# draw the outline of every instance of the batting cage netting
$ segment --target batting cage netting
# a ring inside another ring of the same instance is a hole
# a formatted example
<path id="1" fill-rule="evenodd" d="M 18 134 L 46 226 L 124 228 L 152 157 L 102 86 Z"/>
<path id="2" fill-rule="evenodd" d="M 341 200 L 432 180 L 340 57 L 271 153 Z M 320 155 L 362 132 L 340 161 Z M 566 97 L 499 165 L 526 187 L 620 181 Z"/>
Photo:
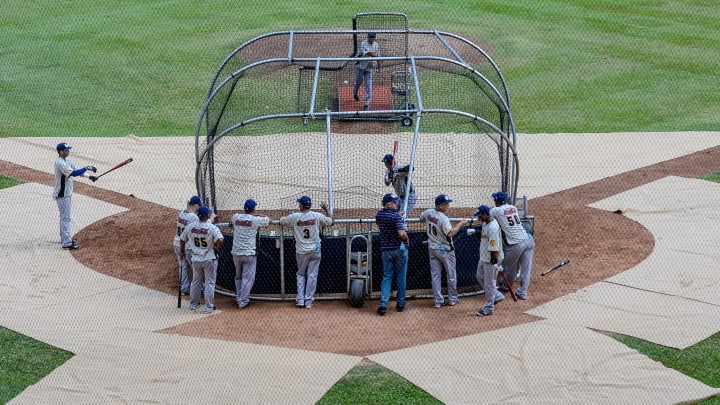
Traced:
<path id="1" fill-rule="evenodd" d="M 362 293 L 362 298 L 377 297 L 382 270 L 378 232 L 373 222 L 383 195 L 394 190 L 384 184 L 385 168 L 382 157 L 395 152 L 396 163 L 407 167 L 418 200 L 413 210 L 406 213 L 411 239 L 408 284 L 411 296 L 431 296 L 425 226 L 416 219 L 423 210 L 434 207 L 434 197 L 443 193 L 454 200 L 447 215 L 456 220 L 470 217 L 479 204 L 490 204 L 490 194 L 501 189 L 515 199 L 518 171 L 514 130 L 508 92 L 502 74 L 487 52 L 465 38 L 446 32 L 410 29 L 404 13 L 364 13 L 355 15 L 352 30 L 277 31 L 254 38 L 231 52 L 215 73 L 196 131 L 197 186 L 199 194 L 218 214 L 218 222 L 228 221 L 233 213 L 241 212 L 245 200 L 252 197 L 258 204 L 257 213 L 274 219 L 272 226 L 262 229 L 258 241 L 258 269 L 252 297 L 270 299 L 293 299 L 295 290 L 295 259 L 292 232 L 277 225 L 277 219 L 296 210 L 299 196 L 311 196 L 314 210 L 322 200 L 329 203 L 336 224 L 323 230 L 322 259 L 318 284 L 318 299 L 346 297 Z M 480 287 L 475 279 L 479 243 L 462 232 L 455 238 L 458 284 L 464 293 L 476 293 Z M 372 31 L 379 46 L 379 55 L 365 60 L 376 63 L 368 108 L 364 83 L 353 92 L 360 44 Z M 230 250 L 232 234 L 228 233 L 218 272 L 218 287 L 234 292 L 234 269 Z"/>

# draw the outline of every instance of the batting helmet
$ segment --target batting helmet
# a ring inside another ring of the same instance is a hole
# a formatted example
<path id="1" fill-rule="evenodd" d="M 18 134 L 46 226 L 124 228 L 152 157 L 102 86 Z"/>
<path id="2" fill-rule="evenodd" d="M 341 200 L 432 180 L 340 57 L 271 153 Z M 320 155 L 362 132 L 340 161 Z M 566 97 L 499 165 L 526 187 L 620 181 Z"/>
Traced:
<path id="1" fill-rule="evenodd" d="M 492 194 L 492 198 L 497 202 L 504 203 L 507 199 L 507 194 L 504 192 L 500 191 Z"/>
<path id="2" fill-rule="evenodd" d="M 188 204 L 193 205 L 202 205 L 202 201 L 199 196 L 193 196 L 188 200 Z"/>

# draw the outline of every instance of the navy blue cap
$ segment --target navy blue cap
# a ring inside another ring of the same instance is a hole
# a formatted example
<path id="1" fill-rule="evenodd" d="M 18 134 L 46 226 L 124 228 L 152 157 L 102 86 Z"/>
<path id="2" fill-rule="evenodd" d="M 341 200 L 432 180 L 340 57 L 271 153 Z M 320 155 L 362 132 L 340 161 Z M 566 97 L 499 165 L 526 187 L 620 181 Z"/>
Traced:
<path id="1" fill-rule="evenodd" d="M 439 194 L 435 199 L 435 205 L 446 204 L 448 204 L 452 202 L 454 200 L 449 199 L 445 194 Z"/>
<path id="2" fill-rule="evenodd" d="M 199 208 L 197 213 L 198 215 L 198 217 L 208 217 L 210 216 L 211 212 L 210 208 L 204 205 Z"/>
<path id="3" fill-rule="evenodd" d="M 310 197 L 308 196 L 303 196 L 295 201 L 306 208 L 310 208 L 312 205 L 312 201 Z"/>
<path id="4" fill-rule="evenodd" d="M 500 191 L 492 194 L 492 198 L 496 201 L 503 203 L 505 202 L 507 198 L 507 194 L 504 192 Z"/>
<path id="5" fill-rule="evenodd" d="M 392 201 L 396 202 L 400 201 L 400 197 L 394 194 L 390 193 L 383 195 L 382 204 L 383 206 Z"/>
<path id="6" fill-rule="evenodd" d="M 478 207 L 478 211 L 472 216 L 479 216 L 483 214 L 488 214 L 488 216 L 490 212 L 490 208 L 489 207 L 485 205 L 482 205 Z"/>
<path id="7" fill-rule="evenodd" d="M 386 154 L 381 161 L 384 163 L 392 162 L 394 159 L 393 155 L 391 154 Z"/>
<path id="8" fill-rule="evenodd" d="M 256 208 L 257 204 L 253 199 L 249 199 L 245 201 L 244 208 L 245 212 L 250 212 L 254 210 Z"/>
<path id="9" fill-rule="evenodd" d="M 61 143 L 59 143 L 56 147 L 56 149 L 59 153 L 59 151 L 70 150 L 72 147 L 68 144 L 64 142 Z"/>
<path id="10" fill-rule="evenodd" d="M 377 37 L 376 36 L 376 33 L 374 32 L 369 32 L 368 35 L 368 37 L 373 38 Z"/>
<path id="11" fill-rule="evenodd" d="M 202 202 L 199 196 L 193 196 L 188 200 L 188 204 L 195 205 L 193 204 L 202 205 Z"/>

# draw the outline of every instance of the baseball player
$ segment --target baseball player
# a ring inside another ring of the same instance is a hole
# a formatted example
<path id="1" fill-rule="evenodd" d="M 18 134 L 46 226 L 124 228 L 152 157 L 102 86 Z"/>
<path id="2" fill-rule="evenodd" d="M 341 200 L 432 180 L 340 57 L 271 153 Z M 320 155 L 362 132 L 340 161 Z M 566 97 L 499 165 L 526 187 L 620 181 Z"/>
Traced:
<path id="1" fill-rule="evenodd" d="M 181 291 L 183 295 L 188 295 L 190 290 L 190 285 L 189 274 L 192 267 L 191 260 L 192 252 L 188 245 L 184 259 L 180 253 L 180 236 L 188 225 L 198 221 L 197 211 L 203 203 L 199 196 L 193 196 L 187 201 L 186 208 L 180 212 L 177 218 L 177 225 L 176 234 L 173 241 L 174 250 L 179 266 L 179 275 L 181 287 Z"/>
<path id="2" fill-rule="evenodd" d="M 295 241 L 297 268 L 297 285 L 296 306 L 309 309 L 313 306 L 321 257 L 321 243 L 320 234 L 322 226 L 329 226 L 333 224 L 332 214 L 328 212 L 328 207 L 325 202 L 321 203 L 321 207 L 328 216 L 310 210 L 312 206 L 311 197 L 303 196 L 297 200 L 299 211 L 280 219 L 280 224 L 284 226 L 292 226 Z"/>
<path id="3" fill-rule="evenodd" d="M 501 229 L 504 242 L 504 259 L 502 266 L 506 270 L 505 274 L 512 285 L 515 281 L 519 271 L 520 285 L 516 292 L 517 299 L 527 300 L 535 244 L 532 236 L 528 234 L 522 224 L 516 207 L 510 204 L 506 203 L 507 197 L 506 193 L 500 191 L 492 194 L 495 205 L 490 212 L 491 217 L 497 221 Z"/>
<path id="4" fill-rule="evenodd" d="M 355 78 L 353 88 L 353 96 L 355 101 L 359 101 L 358 91 L 360 85 L 365 84 L 365 91 L 363 103 L 363 109 L 368 111 L 372 98 L 373 74 L 376 67 L 380 70 L 380 65 L 379 61 L 371 61 L 360 59 L 355 66 Z M 379 45 L 375 40 L 376 36 L 376 32 L 369 32 L 366 40 L 362 41 L 356 57 L 360 58 L 371 57 L 380 57 Z"/>
<path id="5" fill-rule="evenodd" d="M 54 170 L 55 186 L 53 190 L 53 197 L 58 206 L 60 215 L 59 226 L 61 242 L 62 248 L 71 250 L 80 249 L 77 240 L 71 238 L 71 198 L 73 193 L 74 177 L 79 176 L 83 176 L 93 181 L 97 181 L 97 177 L 86 172 L 98 172 L 94 166 L 86 166 L 81 168 L 77 168 L 69 157 L 71 146 L 63 142 L 56 145 L 56 149 L 58 156 L 54 165 Z"/>
<path id="6" fill-rule="evenodd" d="M 477 216 L 481 224 L 479 254 L 479 260 L 476 273 L 476 278 L 483 286 L 485 298 L 484 307 L 475 314 L 480 317 L 492 315 L 494 312 L 496 303 L 504 299 L 503 294 L 496 289 L 496 279 L 499 271 L 503 271 L 500 265 L 503 259 L 503 250 L 499 224 L 490 215 L 490 208 L 485 205 L 481 205 L 473 216 Z M 468 235 L 476 234 L 476 230 L 471 227 L 468 231 Z"/>
<path id="7" fill-rule="evenodd" d="M 221 251 L 223 242 L 223 236 L 219 228 L 209 221 L 211 211 L 208 207 L 203 205 L 198 210 L 198 221 L 188 225 L 180 236 L 180 255 L 184 259 L 186 255 L 186 243 L 189 243 L 192 254 L 191 263 L 192 261 L 193 276 L 190 288 L 190 300 L 189 309 L 193 311 L 199 307 L 202 284 L 204 278 L 204 288 L 205 304 L 203 312 L 207 314 L 211 313 L 215 310 L 214 301 L 215 284 L 217 275 L 217 253 Z"/>
<path id="8" fill-rule="evenodd" d="M 410 169 L 409 165 L 403 166 L 397 165 L 392 154 L 386 154 L 381 161 L 385 164 L 386 169 L 384 181 L 386 186 L 392 185 L 396 193 L 400 198 L 398 209 L 401 212 L 405 212 L 409 215 L 416 203 L 417 199 L 417 194 L 415 191 L 412 183 L 408 186 L 408 176 Z M 406 193 L 407 195 L 407 212 L 404 208 Z"/>
<path id="9" fill-rule="evenodd" d="M 408 258 L 408 252 L 407 247 L 410 243 L 406 225 L 402 216 L 398 214 L 399 196 L 392 194 L 385 194 L 382 200 L 383 208 L 376 213 L 376 221 L 379 231 L 383 265 L 383 276 L 381 284 L 381 296 L 377 312 L 381 316 L 386 316 L 387 307 L 390 297 L 393 275 L 395 276 L 397 288 L 396 311 L 403 312 L 406 304 L 406 278 Z"/>
<path id="10" fill-rule="evenodd" d="M 453 227 L 446 214 L 449 204 L 453 201 L 444 194 L 440 194 L 435 199 L 435 208 L 428 209 L 420 215 L 420 220 L 426 223 L 428 249 L 430 265 L 431 279 L 434 301 L 434 308 L 441 308 L 444 304 L 444 298 L 441 291 L 441 277 L 443 268 L 445 269 L 447 281 L 448 302 L 450 306 L 456 305 L 459 301 L 457 289 L 456 266 L 456 259 L 452 237 L 456 235 L 462 227 L 468 224 L 468 220 L 462 220 Z"/>
<path id="11" fill-rule="evenodd" d="M 251 303 L 249 297 L 255 279 L 257 258 L 256 253 L 256 240 L 259 227 L 267 227 L 270 223 L 270 219 L 266 216 L 258 216 L 254 215 L 257 204 L 253 199 L 248 199 L 244 204 L 244 213 L 237 213 L 232 216 L 230 224 L 233 228 L 233 241 L 231 253 L 236 271 L 235 275 L 236 297 L 237 305 L 240 310 L 246 307 Z"/>

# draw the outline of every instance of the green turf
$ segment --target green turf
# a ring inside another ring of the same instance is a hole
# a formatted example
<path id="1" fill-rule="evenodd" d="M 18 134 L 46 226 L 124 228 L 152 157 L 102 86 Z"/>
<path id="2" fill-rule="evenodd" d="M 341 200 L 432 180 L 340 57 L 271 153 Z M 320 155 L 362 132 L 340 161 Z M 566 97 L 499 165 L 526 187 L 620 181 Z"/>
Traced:
<path id="1" fill-rule="evenodd" d="M 12 178 L 0 175 L 0 189 L 11 187 L 20 184 L 22 184 L 22 181 Z"/>
<path id="2" fill-rule="evenodd" d="M 299 8 L 295 2 L 273 1 L 242 5 L 227 1 L 194 2 L 186 0 L 151 2 L 139 0 L 111 0 L 103 2 L 38 0 L 29 3 L 21 0 L 6 0 L 0 17 L 0 55 L 7 63 L 0 64 L 0 109 L 8 119 L 0 120 L 0 136 L 124 136 L 131 133 L 142 136 L 192 135 L 213 73 L 228 52 L 253 37 L 272 31 L 323 28 L 349 28 L 355 12 L 396 11 L 407 13 L 413 28 L 446 30 L 489 43 L 508 83 L 518 132 L 596 132 L 621 131 L 720 130 L 717 102 L 720 86 L 715 69 L 720 58 L 720 30 L 716 29 L 720 8 L 712 1 L 685 0 L 669 2 L 601 0 L 533 0 L 469 2 L 457 0 L 334 2 L 307 1 Z"/>
<path id="3" fill-rule="evenodd" d="M 713 172 L 715 173 L 710 173 L 702 176 L 699 178 L 706 180 L 712 181 L 718 183 L 720 183 L 720 172 Z"/>
<path id="4" fill-rule="evenodd" d="M 360 405 L 389 404 L 405 404 L 409 405 L 432 404 L 442 404 L 440 402 L 422 390 L 412 384 L 397 374 L 379 365 L 358 365 L 352 369 L 339 381 L 335 384 L 317 404 L 322 405 L 347 404 Z"/>
<path id="5" fill-rule="evenodd" d="M 29 386 L 34 384 L 73 356 L 70 352 L 64 351 L 0 326 L 0 403 L 6 403 Z"/>

